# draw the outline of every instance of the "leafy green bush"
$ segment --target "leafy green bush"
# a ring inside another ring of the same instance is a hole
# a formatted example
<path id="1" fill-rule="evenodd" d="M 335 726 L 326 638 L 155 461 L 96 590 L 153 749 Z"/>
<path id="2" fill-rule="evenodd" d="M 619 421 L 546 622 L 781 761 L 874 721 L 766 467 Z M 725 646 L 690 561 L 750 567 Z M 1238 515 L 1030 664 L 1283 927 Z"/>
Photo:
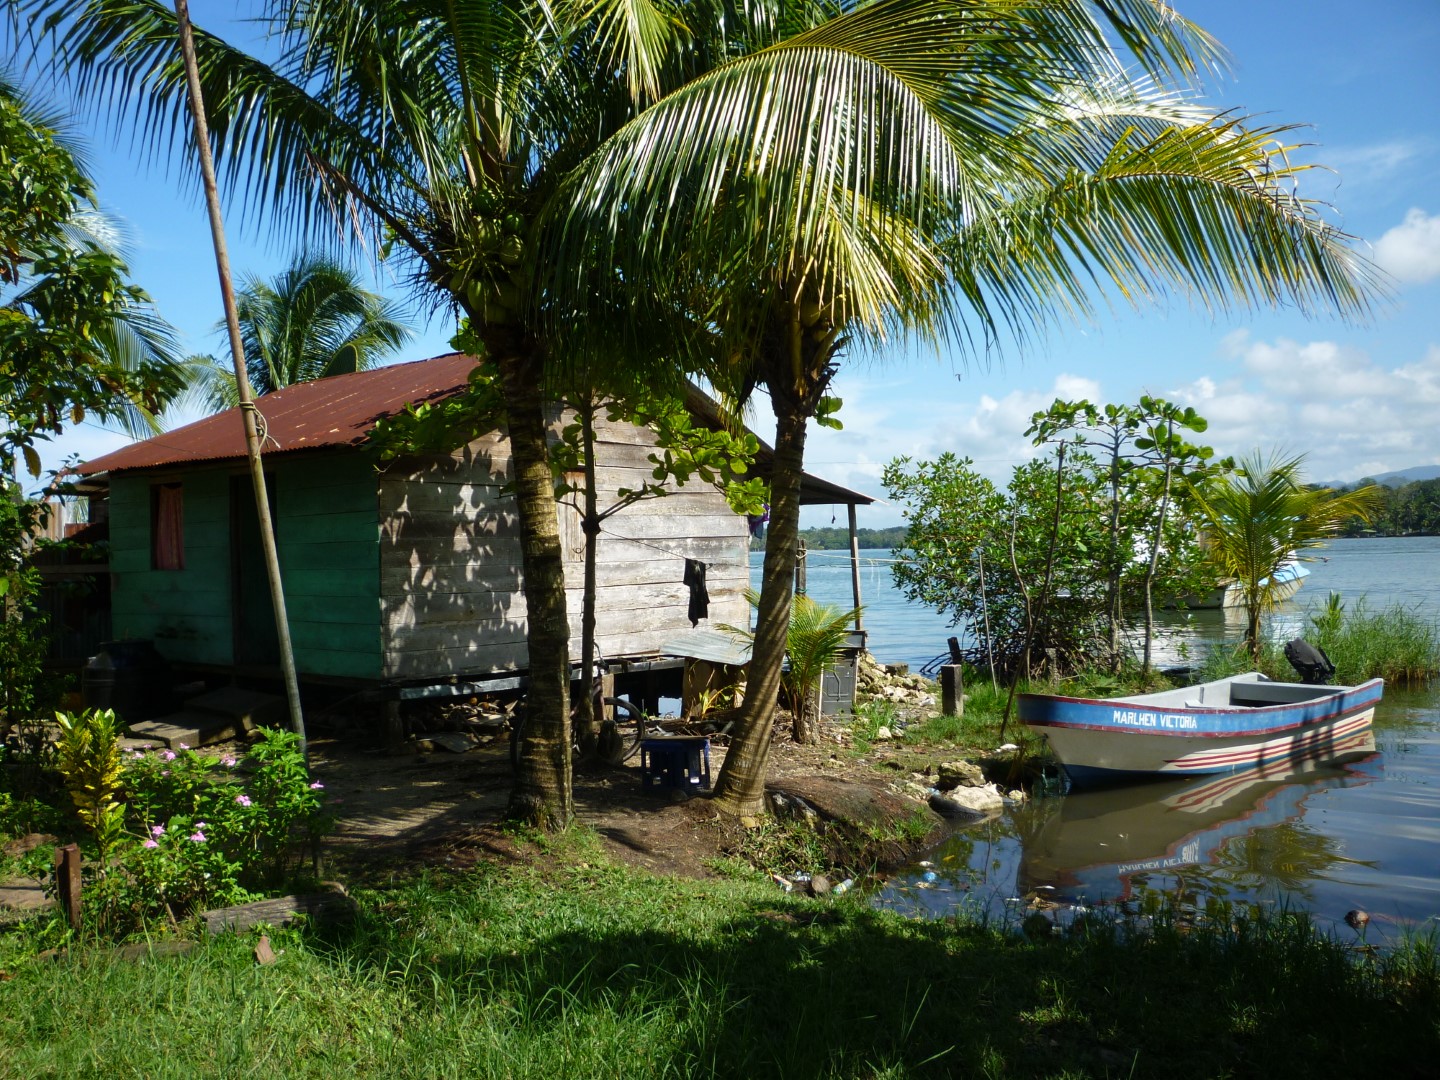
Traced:
<path id="1" fill-rule="evenodd" d="M 241 902 L 283 884 L 307 844 L 312 847 L 329 828 L 321 783 L 312 779 L 293 733 L 261 729 L 259 740 L 243 758 L 205 756 L 188 748 L 120 751 L 114 740 L 106 737 L 108 714 L 89 713 L 77 718 L 62 716 L 62 764 L 83 823 L 96 835 L 100 858 L 87 864 L 87 910 L 100 933 L 124 935 L 157 918 L 174 919 L 205 907 Z"/>

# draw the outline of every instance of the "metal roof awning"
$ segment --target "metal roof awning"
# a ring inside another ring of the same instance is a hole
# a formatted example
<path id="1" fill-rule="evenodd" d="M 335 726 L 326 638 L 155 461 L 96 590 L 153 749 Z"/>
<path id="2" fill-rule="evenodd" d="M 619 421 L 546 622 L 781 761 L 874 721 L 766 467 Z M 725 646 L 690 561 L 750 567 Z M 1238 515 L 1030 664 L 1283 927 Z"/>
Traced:
<path id="1" fill-rule="evenodd" d="M 699 660 L 732 666 L 741 666 L 747 664 L 751 657 L 751 644 L 724 631 L 694 629 L 677 633 L 661 646 L 661 654 Z"/>

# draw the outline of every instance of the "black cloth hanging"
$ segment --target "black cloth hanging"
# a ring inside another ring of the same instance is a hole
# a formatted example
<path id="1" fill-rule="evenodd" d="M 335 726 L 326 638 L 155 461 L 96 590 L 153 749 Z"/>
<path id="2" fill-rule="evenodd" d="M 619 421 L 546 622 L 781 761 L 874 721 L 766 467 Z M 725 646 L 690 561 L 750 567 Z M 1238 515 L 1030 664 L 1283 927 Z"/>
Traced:
<path id="1" fill-rule="evenodd" d="M 706 586 L 706 577 L 707 565 L 699 560 L 685 559 L 683 582 L 689 589 L 688 616 L 692 623 L 692 627 L 698 626 L 700 620 L 708 617 L 708 608 L 709 598 Z"/>

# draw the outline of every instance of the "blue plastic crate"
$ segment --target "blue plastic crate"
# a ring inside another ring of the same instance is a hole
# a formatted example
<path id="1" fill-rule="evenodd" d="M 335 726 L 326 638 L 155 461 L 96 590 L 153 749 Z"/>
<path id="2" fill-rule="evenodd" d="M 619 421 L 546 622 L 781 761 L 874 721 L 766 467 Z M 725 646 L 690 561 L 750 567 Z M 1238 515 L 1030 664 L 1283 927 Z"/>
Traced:
<path id="1" fill-rule="evenodd" d="M 691 791 L 709 790 L 711 784 L 710 747 L 708 736 L 676 736 L 661 738 L 648 738 L 641 741 L 641 766 L 642 786 L 647 793 L 672 790 Z"/>

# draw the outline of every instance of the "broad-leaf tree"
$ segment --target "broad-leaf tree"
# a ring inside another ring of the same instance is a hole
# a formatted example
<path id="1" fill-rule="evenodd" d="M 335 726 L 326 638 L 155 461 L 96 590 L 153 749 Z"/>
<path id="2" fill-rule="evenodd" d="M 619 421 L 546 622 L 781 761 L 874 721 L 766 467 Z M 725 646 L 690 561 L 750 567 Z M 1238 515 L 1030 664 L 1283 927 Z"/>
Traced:
<path id="1" fill-rule="evenodd" d="M 1192 488 L 1192 495 L 1204 524 L 1207 551 L 1219 571 L 1239 582 L 1247 611 L 1245 642 L 1258 665 L 1261 648 L 1260 626 L 1263 616 L 1276 606 L 1279 583 L 1274 579 L 1282 565 L 1338 535 L 1346 521 L 1354 516 L 1367 520 L 1379 504 L 1380 493 L 1373 485 L 1346 492 L 1306 487 L 1301 480 L 1304 457 L 1262 456 L 1258 451 L 1241 460 L 1234 474 L 1213 478 Z"/>
<path id="2" fill-rule="evenodd" d="M 90 417 L 114 423 L 134 433 L 149 433 L 158 414 L 181 386 L 172 330 L 158 318 L 144 293 L 130 282 L 105 220 L 97 211 L 93 184 L 76 149 L 65 140 L 61 119 L 38 108 L 0 71 L 0 659 L 0 731 L 14 720 L 33 718 L 46 704 L 42 666 L 47 644 L 34 619 L 33 600 L 39 579 L 26 556 L 47 511 L 45 504 L 25 497 L 20 476 L 40 477 L 39 444 Z"/>
<path id="3" fill-rule="evenodd" d="M 99 212 L 94 189 L 77 149 L 64 137 L 62 119 L 37 107 L 0 71 L 0 471 L 11 475 L 18 457 L 37 478 L 40 471 L 35 444 L 88 416 L 114 422 L 134 435 L 158 431 L 155 418 L 181 384 L 173 330 L 157 316 L 145 293 L 130 282 L 114 229 Z"/>
<path id="4" fill-rule="evenodd" d="M 395 303 L 367 290 L 354 270 L 326 256 L 304 252 L 270 282 L 254 274 L 246 275 L 236 293 L 236 305 L 249 381 L 257 396 L 300 382 L 369 369 L 400 348 L 412 336 Z M 212 412 L 233 407 L 239 403 L 232 366 L 207 356 L 192 359 L 189 369 L 193 392 Z"/>

